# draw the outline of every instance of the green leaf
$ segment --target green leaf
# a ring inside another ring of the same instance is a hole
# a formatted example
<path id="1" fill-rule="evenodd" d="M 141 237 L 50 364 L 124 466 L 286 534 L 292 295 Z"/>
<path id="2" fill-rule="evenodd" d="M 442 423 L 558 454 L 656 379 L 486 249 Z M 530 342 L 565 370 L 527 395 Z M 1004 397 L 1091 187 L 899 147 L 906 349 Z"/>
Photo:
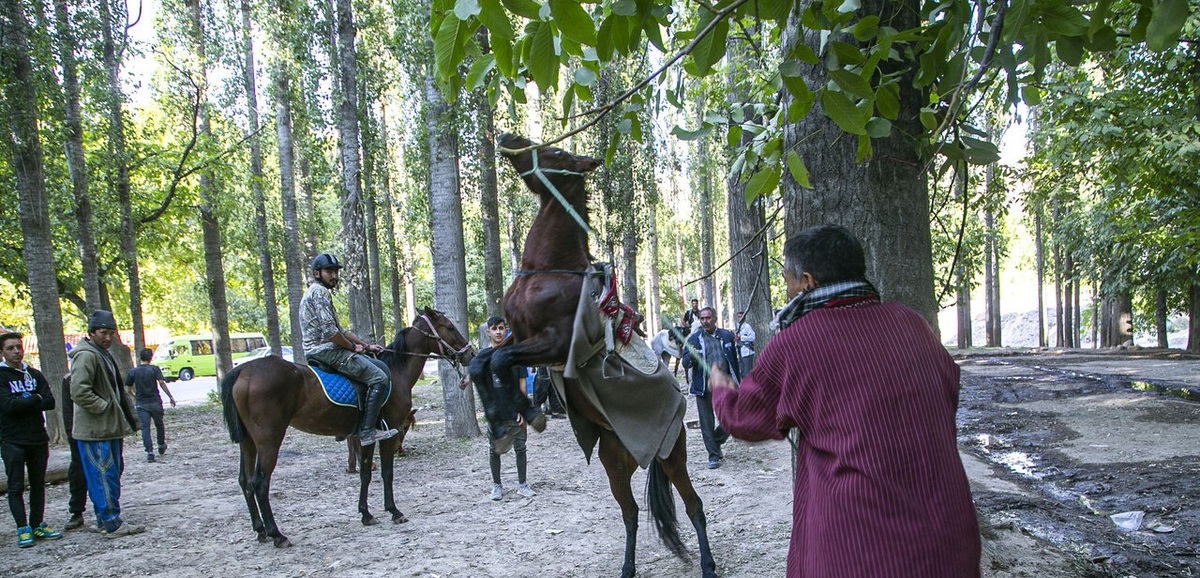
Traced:
<path id="1" fill-rule="evenodd" d="M 866 134 L 872 138 L 883 138 L 891 135 L 892 129 L 892 123 L 887 119 L 878 117 L 874 117 L 866 122 Z"/>
<path id="2" fill-rule="evenodd" d="M 875 104 L 878 111 L 884 118 L 892 119 L 896 119 L 899 113 L 900 108 L 899 97 L 899 83 L 892 82 L 881 86 L 875 94 Z"/>
<path id="3" fill-rule="evenodd" d="M 697 76 L 707 76 L 713 65 L 725 55 L 726 49 L 726 41 L 729 28 L 728 20 L 720 20 L 706 36 L 697 43 L 690 56 L 696 67 Z M 710 12 L 705 12 L 700 18 L 696 27 L 697 34 L 707 26 L 716 16 Z"/>
<path id="4" fill-rule="evenodd" d="M 1155 8 L 1146 30 L 1146 43 L 1151 50 L 1162 51 L 1176 44 L 1182 29 L 1189 16 L 1188 0 L 1161 0 Z"/>
<path id="5" fill-rule="evenodd" d="M 857 74 L 843 69 L 830 71 L 830 76 L 839 87 L 847 94 L 855 97 L 864 99 L 873 97 L 874 93 L 869 83 Z"/>
<path id="6" fill-rule="evenodd" d="M 771 193 L 778 187 L 781 176 L 781 169 L 776 165 L 764 169 L 753 175 L 746 184 L 744 195 L 745 200 L 748 204 L 760 197 Z"/>
<path id="7" fill-rule="evenodd" d="M 515 38 L 515 34 L 508 16 L 501 6 L 499 0 L 480 0 L 480 11 L 477 17 L 481 23 L 488 28 L 490 34 L 493 40 L 497 38 L 503 39 L 511 41 Z"/>
<path id="8" fill-rule="evenodd" d="M 713 126 L 709 124 L 702 124 L 701 127 L 694 131 L 691 131 L 678 126 L 673 127 L 671 133 L 682 141 L 694 141 L 708 136 L 713 131 Z"/>
<path id="9" fill-rule="evenodd" d="M 788 108 L 788 122 L 796 122 L 801 118 L 808 114 L 816 97 L 809 89 L 803 80 L 799 78 L 784 77 L 783 80 L 788 91 L 794 97 L 793 101 Z"/>
<path id="10" fill-rule="evenodd" d="M 1036 86 L 1028 85 L 1021 86 L 1021 98 L 1023 102 L 1029 106 L 1038 106 L 1041 102 L 1041 92 Z"/>
<path id="11" fill-rule="evenodd" d="M 1082 60 L 1083 54 L 1083 38 L 1079 37 L 1064 37 L 1059 39 L 1055 42 L 1056 52 L 1059 58 L 1065 63 L 1071 66 L 1078 66 Z"/>
<path id="12" fill-rule="evenodd" d="M 665 46 L 662 36 L 662 31 L 657 19 L 652 18 L 648 18 L 643 21 L 642 29 L 645 31 L 648 41 L 656 47 L 660 52 L 667 53 L 668 51 Z"/>
<path id="13" fill-rule="evenodd" d="M 873 149 L 870 136 L 864 134 L 858 136 L 856 155 L 856 162 L 862 163 L 870 159 L 873 155 Z"/>
<path id="14" fill-rule="evenodd" d="M 937 127 L 937 119 L 933 110 L 926 107 L 927 108 L 922 108 L 919 114 L 919 118 L 922 125 L 926 130 L 935 130 Z"/>
<path id="15" fill-rule="evenodd" d="M 794 58 L 809 64 L 817 64 L 820 60 L 816 53 L 809 47 L 803 43 L 799 42 L 792 48 L 788 58 Z"/>
<path id="16" fill-rule="evenodd" d="M 827 63 L 831 70 L 848 66 L 860 65 L 864 63 L 866 58 L 858 47 L 845 42 L 837 41 L 831 43 L 829 49 L 829 53 L 835 60 Z"/>
<path id="17" fill-rule="evenodd" d="M 497 37 L 492 39 L 491 46 L 492 51 L 495 56 L 496 69 L 507 78 L 512 78 L 516 76 L 516 68 L 513 56 L 513 45 L 511 40 Z"/>
<path id="18" fill-rule="evenodd" d="M 555 24 L 558 28 L 560 33 L 565 37 L 585 45 L 592 46 L 596 44 L 595 24 L 590 15 L 585 11 L 577 0 L 550 0 L 549 5 Z"/>
<path id="19" fill-rule="evenodd" d="M 615 45 L 613 35 L 613 31 L 618 15 L 614 14 L 603 20 L 599 28 L 596 48 L 596 52 L 599 59 L 606 62 L 612 60 Z"/>
<path id="20" fill-rule="evenodd" d="M 477 16 L 480 12 L 481 8 L 478 0 L 457 0 L 453 12 L 458 19 L 464 21 L 468 20 L 472 17 Z"/>
<path id="21" fill-rule="evenodd" d="M 795 182 L 802 187 L 808 189 L 812 189 L 809 172 L 801 157 L 794 150 L 790 150 L 786 157 L 786 162 L 790 174 Z"/>
<path id="22" fill-rule="evenodd" d="M 633 0 L 618 0 L 611 5 L 612 13 L 624 16 L 637 16 L 637 3 Z"/>
<path id="23" fill-rule="evenodd" d="M 1117 33 L 1111 26 L 1104 26 L 1091 34 L 1086 45 L 1089 51 L 1098 52 L 1106 52 L 1115 50 L 1117 43 Z"/>
<path id="24" fill-rule="evenodd" d="M 582 67 L 575 70 L 573 77 L 575 82 L 580 85 L 589 87 L 594 85 L 597 79 L 596 73 L 590 69 L 585 67 Z"/>
<path id="25" fill-rule="evenodd" d="M 738 148 L 741 144 L 741 139 L 743 132 L 742 126 L 734 125 L 729 127 L 726 140 L 727 144 L 730 148 Z"/>
<path id="26" fill-rule="evenodd" d="M 557 88 L 559 69 L 559 59 L 554 50 L 554 36 L 552 28 L 549 23 L 540 23 L 533 36 L 527 63 L 534 80 L 542 91 L 549 92 Z"/>
<path id="27" fill-rule="evenodd" d="M 465 38 L 468 34 L 465 23 L 450 14 L 446 14 L 441 23 L 435 37 L 435 62 L 438 75 L 442 78 L 449 78 L 453 76 L 457 76 L 456 69 L 465 56 Z"/>
<path id="28" fill-rule="evenodd" d="M 865 122 L 860 111 L 843 92 L 824 89 L 821 96 L 821 104 L 827 116 L 844 131 L 851 134 L 866 135 Z"/>
<path id="29" fill-rule="evenodd" d="M 495 54 L 486 54 L 475 61 L 471 66 L 466 79 L 466 87 L 468 91 L 472 91 L 478 88 L 484 84 L 487 74 L 495 68 Z"/>
<path id="30" fill-rule="evenodd" d="M 537 3 L 530 0 L 501 0 L 502 4 L 511 12 L 519 16 L 532 20 L 536 20 L 540 19 L 539 13 L 541 6 Z"/>
<path id="31" fill-rule="evenodd" d="M 1066 3 L 1055 2 L 1043 4 L 1042 23 L 1046 30 L 1053 34 L 1064 36 L 1082 36 L 1087 33 L 1089 24 L 1087 18 L 1076 8 Z"/>
<path id="32" fill-rule="evenodd" d="M 858 40 L 864 42 L 871 40 L 877 35 L 879 27 L 880 19 L 877 15 L 869 15 L 858 21 L 851 30 L 854 37 Z"/>
<path id="33" fill-rule="evenodd" d="M 624 135 L 628 135 L 632 129 L 632 122 L 630 118 L 624 118 L 617 123 L 616 128 L 618 132 Z"/>

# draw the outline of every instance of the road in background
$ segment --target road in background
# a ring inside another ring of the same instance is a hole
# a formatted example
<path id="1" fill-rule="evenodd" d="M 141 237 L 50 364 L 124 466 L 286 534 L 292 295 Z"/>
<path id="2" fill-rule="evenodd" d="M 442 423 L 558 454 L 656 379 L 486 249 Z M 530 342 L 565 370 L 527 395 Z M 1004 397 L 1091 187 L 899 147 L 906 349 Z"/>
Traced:
<path id="1" fill-rule="evenodd" d="M 210 391 L 215 396 L 218 389 L 218 383 L 216 377 L 198 377 L 188 381 L 181 381 L 177 380 L 168 382 L 168 388 L 174 396 L 178 405 L 196 405 L 208 403 Z M 437 375 L 437 361 L 432 359 L 427 361 L 422 375 Z"/>

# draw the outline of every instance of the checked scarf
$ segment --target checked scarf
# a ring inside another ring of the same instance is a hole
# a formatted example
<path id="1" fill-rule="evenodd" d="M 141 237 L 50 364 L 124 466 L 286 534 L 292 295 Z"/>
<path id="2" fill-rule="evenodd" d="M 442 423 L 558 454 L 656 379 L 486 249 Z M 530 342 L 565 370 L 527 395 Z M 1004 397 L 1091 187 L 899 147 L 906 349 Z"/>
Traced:
<path id="1" fill-rule="evenodd" d="M 860 298 L 873 298 L 874 302 L 879 300 L 878 291 L 867 280 L 847 280 L 819 286 L 799 293 L 782 308 L 770 325 L 776 332 L 784 329 L 804 315 L 816 309 L 824 307 L 833 301 Z M 856 301 L 871 301 L 871 299 L 856 299 Z"/>

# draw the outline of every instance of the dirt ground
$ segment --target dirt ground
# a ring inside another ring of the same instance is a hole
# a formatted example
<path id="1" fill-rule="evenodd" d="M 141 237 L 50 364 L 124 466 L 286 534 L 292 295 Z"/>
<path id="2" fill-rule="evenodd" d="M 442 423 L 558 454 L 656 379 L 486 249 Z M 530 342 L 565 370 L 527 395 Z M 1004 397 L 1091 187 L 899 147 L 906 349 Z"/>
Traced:
<path id="1" fill-rule="evenodd" d="M 283 550 L 256 541 L 237 482 L 237 447 L 229 441 L 216 406 L 167 409 L 170 452 L 154 464 L 141 461 L 140 439 L 128 438 L 122 502 L 126 520 L 147 526 L 145 534 L 113 540 L 83 529 L 66 533 L 65 539 L 18 551 L 13 538 L 0 541 L 0 576 L 355 576 L 474 577 L 528 575 L 588 577 L 619 575 L 624 531 L 599 460 L 589 465 L 573 440 L 567 420 L 551 420 L 546 433 L 529 435 L 529 480 L 538 495 L 528 500 L 515 494 L 516 475 L 511 454 L 503 456 L 504 500 L 492 502 L 484 439 L 451 440 L 443 437 L 440 385 L 422 384 L 416 388 L 419 424 L 406 441 L 410 454 L 397 460 L 397 502 L 411 522 L 393 525 L 382 510 L 382 490 L 377 474 L 371 488 L 371 508 L 382 523 L 364 528 L 356 510 L 358 476 L 345 473 L 345 444 L 292 430 L 287 437 L 271 491 L 278 524 L 295 546 Z M 962 357 L 964 372 L 959 434 L 985 537 L 983 575 L 991 577 L 1186 576 L 1196 572 L 1197 516 L 1194 483 L 1197 471 L 1196 404 L 1052 366 L 1045 355 L 995 357 L 986 353 Z M 784 443 L 750 444 L 731 440 L 721 469 L 705 470 L 698 430 L 688 429 L 692 478 L 705 503 L 718 573 L 726 577 L 782 576 L 790 526 L 791 496 L 790 448 Z M 645 577 L 695 576 L 700 572 L 696 560 L 680 561 L 661 546 L 644 512 L 639 534 L 638 575 Z M 1118 532 L 1106 514 L 1135 509 L 1145 510 L 1147 523 L 1173 532 Z M 64 483 L 48 489 L 47 521 L 59 529 L 67 519 Z M 1124 453 L 1113 437 L 1149 436 Z M 695 551 L 694 533 L 681 514 L 682 536 Z M 1127 414 L 1091 413 L 1087 408 L 1114 408 Z M 633 480 L 640 495 L 645 485 L 643 471 Z M 1027 460 L 1014 466 L 1010 454 L 1023 452 Z M 1135 449 L 1144 443 L 1161 451 Z"/>

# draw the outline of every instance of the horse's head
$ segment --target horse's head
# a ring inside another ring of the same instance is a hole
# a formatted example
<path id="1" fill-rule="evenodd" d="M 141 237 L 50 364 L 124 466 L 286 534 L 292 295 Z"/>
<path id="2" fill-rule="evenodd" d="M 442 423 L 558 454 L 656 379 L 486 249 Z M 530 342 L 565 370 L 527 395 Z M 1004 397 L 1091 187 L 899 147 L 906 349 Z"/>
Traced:
<path id="1" fill-rule="evenodd" d="M 499 151 L 505 156 L 533 191 L 539 194 L 547 194 L 545 183 L 548 180 L 566 196 L 567 189 L 576 190 L 568 184 L 581 183 L 583 176 L 604 164 L 599 160 L 591 157 L 575 155 L 557 147 L 544 146 L 522 151 L 533 144 L 529 139 L 506 132 L 498 138 Z M 574 203 L 582 199 L 568 199 Z M 582 192 L 582 186 L 577 189 Z"/>
<path id="2" fill-rule="evenodd" d="M 429 307 L 425 307 L 418 319 L 414 321 L 413 327 L 428 338 L 436 341 L 436 347 L 430 347 L 456 365 L 464 365 L 470 362 L 475 353 L 474 345 L 468 340 L 463 335 L 445 314 Z"/>

